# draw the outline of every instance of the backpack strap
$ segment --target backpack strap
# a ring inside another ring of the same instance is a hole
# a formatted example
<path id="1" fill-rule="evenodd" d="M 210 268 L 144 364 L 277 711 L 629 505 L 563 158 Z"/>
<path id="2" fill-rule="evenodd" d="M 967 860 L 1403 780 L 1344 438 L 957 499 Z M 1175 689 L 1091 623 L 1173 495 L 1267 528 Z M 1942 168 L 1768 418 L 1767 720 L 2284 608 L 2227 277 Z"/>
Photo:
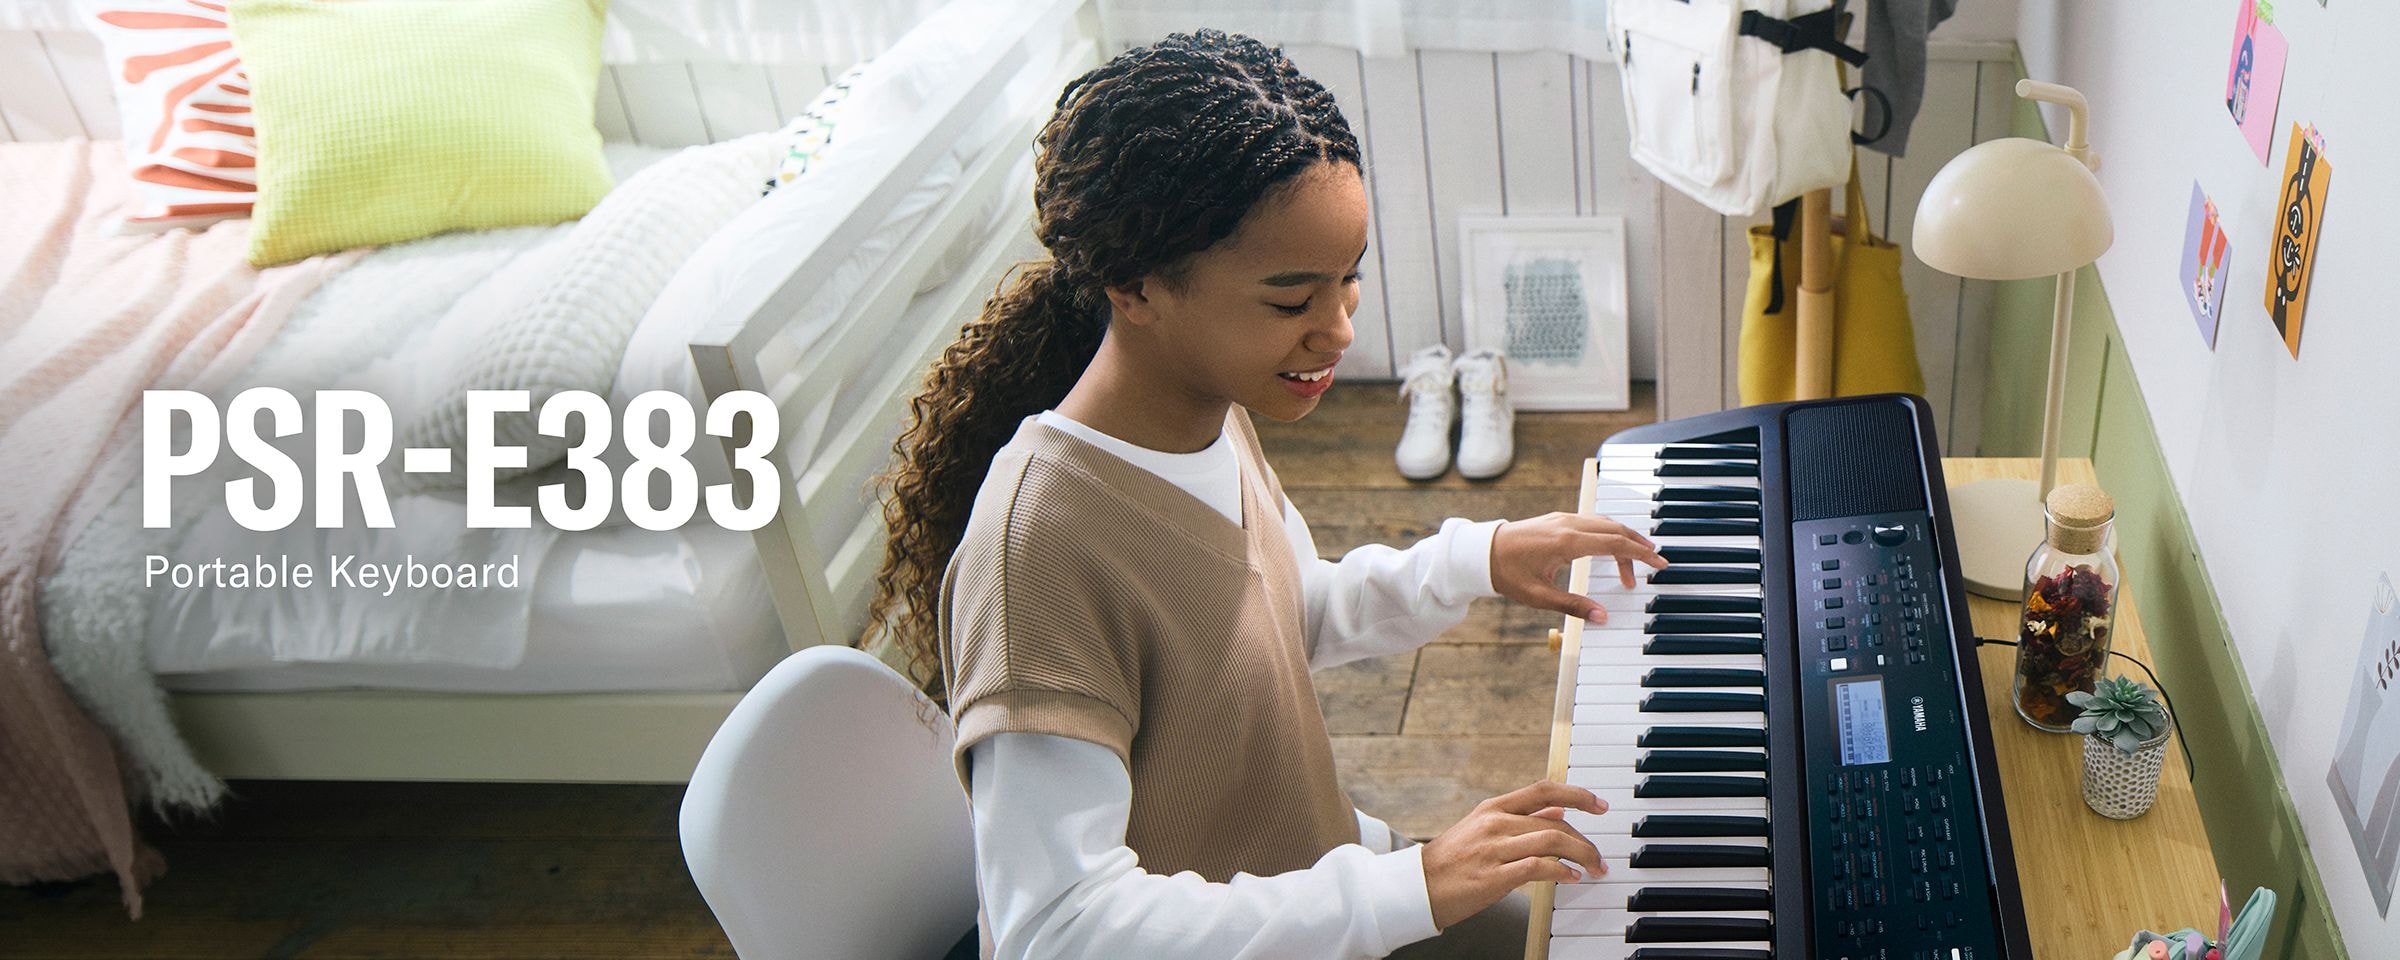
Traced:
<path id="1" fill-rule="evenodd" d="M 1759 38 L 1787 53 L 1813 49 L 1825 51 L 1854 66 L 1862 65 L 1868 57 L 1865 52 L 1842 43 L 1837 31 L 1837 18 L 1840 8 L 1838 3 L 1823 10 L 1786 20 L 1769 16 L 1757 10 L 1747 9 L 1741 13 L 1738 35 Z"/>

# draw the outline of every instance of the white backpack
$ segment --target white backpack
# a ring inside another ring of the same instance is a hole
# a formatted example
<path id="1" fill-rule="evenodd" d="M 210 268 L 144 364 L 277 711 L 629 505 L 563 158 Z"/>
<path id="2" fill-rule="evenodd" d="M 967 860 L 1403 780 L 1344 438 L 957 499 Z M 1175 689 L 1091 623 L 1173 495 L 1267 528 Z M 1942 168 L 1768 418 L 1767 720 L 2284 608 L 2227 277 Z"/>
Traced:
<path id="1" fill-rule="evenodd" d="M 1633 158 L 1661 180 L 1725 215 L 1751 216 L 1812 190 L 1846 183 L 1851 155 L 1851 109 L 1836 77 L 1836 55 L 1856 65 L 1865 55 L 1841 44 L 1833 26 L 1837 12 L 1834 0 L 1610 0 L 1611 44 L 1618 58 Z"/>

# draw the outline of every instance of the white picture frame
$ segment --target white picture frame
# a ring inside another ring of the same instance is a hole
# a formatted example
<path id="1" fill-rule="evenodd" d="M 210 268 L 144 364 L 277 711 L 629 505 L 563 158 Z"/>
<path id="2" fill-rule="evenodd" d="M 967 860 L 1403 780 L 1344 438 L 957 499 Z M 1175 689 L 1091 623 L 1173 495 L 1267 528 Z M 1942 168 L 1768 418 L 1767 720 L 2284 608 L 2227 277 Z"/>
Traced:
<path id="1" fill-rule="evenodd" d="M 1465 348 L 1498 347 L 1507 355 L 1508 392 L 1515 409 L 1542 411 L 1622 411 L 1631 408 L 1624 219 L 1616 216 L 1461 216 L 1459 223 L 1462 333 Z M 1560 320 L 1580 314 L 1580 325 Z"/>

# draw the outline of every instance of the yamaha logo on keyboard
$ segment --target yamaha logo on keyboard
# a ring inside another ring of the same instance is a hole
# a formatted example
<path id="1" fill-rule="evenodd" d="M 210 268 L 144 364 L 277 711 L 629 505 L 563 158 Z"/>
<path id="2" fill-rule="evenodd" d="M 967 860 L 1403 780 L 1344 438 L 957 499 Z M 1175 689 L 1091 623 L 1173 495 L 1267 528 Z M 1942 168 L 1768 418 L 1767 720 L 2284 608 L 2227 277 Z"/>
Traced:
<path id="1" fill-rule="evenodd" d="M 1911 697 L 1911 705 L 1914 730 L 1918 732 L 1926 732 L 1929 727 L 1924 704 L 1924 698 L 1920 696 Z"/>

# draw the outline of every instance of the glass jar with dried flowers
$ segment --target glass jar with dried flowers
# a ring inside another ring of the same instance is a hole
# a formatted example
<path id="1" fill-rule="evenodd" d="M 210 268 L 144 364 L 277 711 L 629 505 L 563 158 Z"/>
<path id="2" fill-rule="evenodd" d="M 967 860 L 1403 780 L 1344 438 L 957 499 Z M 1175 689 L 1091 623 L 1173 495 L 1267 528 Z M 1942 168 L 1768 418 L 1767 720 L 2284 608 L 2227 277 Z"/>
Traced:
<path id="1" fill-rule="evenodd" d="M 2119 585 L 2119 570 L 2114 558 L 2113 503 L 2102 489 L 2085 483 L 2057 486 L 2046 500 L 2047 537 L 2028 559 L 2013 695 L 2019 716 L 2041 730 L 2065 733 L 2082 711 L 2067 695 L 2091 692 L 2108 663 L 2113 614 Z"/>

